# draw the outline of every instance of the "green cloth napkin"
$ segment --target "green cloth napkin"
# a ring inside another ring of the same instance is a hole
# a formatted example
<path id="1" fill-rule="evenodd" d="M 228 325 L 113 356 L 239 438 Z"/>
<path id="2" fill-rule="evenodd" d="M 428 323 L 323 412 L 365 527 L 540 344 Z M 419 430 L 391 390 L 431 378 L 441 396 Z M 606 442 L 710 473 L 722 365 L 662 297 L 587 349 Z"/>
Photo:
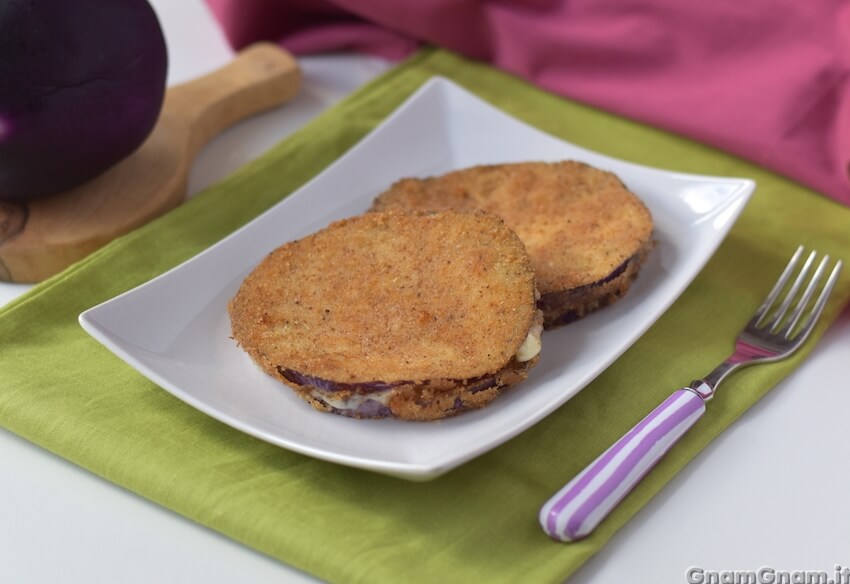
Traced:
<path id="1" fill-rule="evenodd" d="M 570 546 L 549 541 L 537 524 L 538 507 L 556 490 L 674 390 L 706 371 L 728 354 L 734 336 L 770 286 L 798 242 L 850 259 L 850 210 L 796 184 L 726 154 L 540 91 L 513 77 L 441 50 L 426 50 L 360 90 L 260 158 L 167 215 L 105 247 L 6 307 L 0 314 L 0 424 L 107 479 L 250 546 L 322 578 L 337 582 L 560 582 L 595 552 L 702 448 L 803 360 L 813 341 L 795 358 L 739 372 L 709 406 L 707 414 L 590 538 Z M 79 312 L 137 285 L 191 257 L 291 193 L 362 138 L 429 77 L 443 74 L 517 117 L 571 142 L 624 159 L 685 172 L 753 177 L 759 188 L 737 225 L 706 268 L 668 312 L 626 354 L 565 406 L 512 441 L 432 482 L 418 484 L 318 461 L 266 444 L 205 416 L 154 385 L 85 334 L 76 322 Z M 850 296 L 850 273 L 847 269 L 815 335 L 819 336 Z"/>

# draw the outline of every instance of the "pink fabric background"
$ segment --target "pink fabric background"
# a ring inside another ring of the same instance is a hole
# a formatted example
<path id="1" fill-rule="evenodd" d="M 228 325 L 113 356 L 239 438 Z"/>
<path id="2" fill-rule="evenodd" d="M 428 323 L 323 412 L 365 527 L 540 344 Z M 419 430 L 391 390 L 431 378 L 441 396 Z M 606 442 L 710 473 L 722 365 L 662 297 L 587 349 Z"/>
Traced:
<path id="1" fill-rule="evenodd" d="M 551 91 L 656 126 L 691 137 L 772 169 L 850 206 L 850 80 L 850 2 L 835 0 L 715 0 L 704 2 L 666 0 L 206 0 L 236 49 L 261 39 L 274 40 L 298 54 L 334 51 L 361 51 L 392 58 L 401 58 L 421 43 L 431 43 L 489 62 Z"/>

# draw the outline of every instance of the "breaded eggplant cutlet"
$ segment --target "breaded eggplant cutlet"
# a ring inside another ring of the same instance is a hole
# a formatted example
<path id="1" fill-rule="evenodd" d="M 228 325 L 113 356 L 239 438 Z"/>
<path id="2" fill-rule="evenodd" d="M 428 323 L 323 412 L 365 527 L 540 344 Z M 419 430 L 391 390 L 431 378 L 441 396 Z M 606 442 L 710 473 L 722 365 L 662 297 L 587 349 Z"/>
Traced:
<path id="1" fill-rule="evenodd" d="M 543 317 L 536 306 L 537 291 L 530 260 L 520 239 L 497 217 L 486 212 L 376 212 L 336 222 L 323 230 L 275 249 L 253 270 L 229 304 L 233 337 L 262 369 L 293 388 L 298 395 L 319 410 L 357 417 L 392 417 L 410 420 L 433 420 L 482 407 L 525 377 L 538 360 Z"/>
<path id="2" fill-rule="evenodd" d="M 532 262 L 541 296 L 539 306 L 543 312 L 547 329 L 569 323 L 613 302 L 626 294 L 653 246 L 652 234 L 653 224 L 649 211 L 639 198 L 629 191 L 615 175 L 578 162 L 566 161 L 553 163 L 533 162 L 473 167 L 426 179 L 403 179 L 376 198 L 372 211 L 424 209 L 429 210 L 458 210 L 481 209 L 498 215 L 516 232 L 525 245 Z"/>

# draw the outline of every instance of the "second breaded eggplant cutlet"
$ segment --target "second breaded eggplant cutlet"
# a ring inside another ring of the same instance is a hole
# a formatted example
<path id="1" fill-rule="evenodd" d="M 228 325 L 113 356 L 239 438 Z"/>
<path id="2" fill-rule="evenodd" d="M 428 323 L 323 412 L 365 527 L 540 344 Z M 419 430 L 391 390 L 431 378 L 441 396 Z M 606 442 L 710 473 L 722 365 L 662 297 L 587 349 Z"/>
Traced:
<path id="1" fill-rule="evenodd" d="M 573 160 L 553 163 L 532 162 L 473 167 L 426 179 L 403 179 L 376 198 L 372 211 L 424 209 L 431 210 L 455 209 L 459 210 L 480 209 L 499 215 L 525 244 L 535 272 L 541 297 L 539 302 L 547 328 L 569 323 L 622 297 L 628 290 L 652 248 L 653 223 L 648 208 L 613 174 Z"/>
<path id="2" fill-rule="evenodd" d="M 391 417 L 413 420 L 434 420 L 486 405 L 508 388 L 523 380 L 538 360 L 542 316 L 536 305 L 537 292 L 531 262 L 520 239 L 497 216 L 479 211 L 465 211 L 372 213 L 339 221 L 322 230 L 274 250 L 248 276 L 229 305 L 233 337 L 263 370 L 293 388 L 299 396 L 319 410 L 357 417 Z"/>

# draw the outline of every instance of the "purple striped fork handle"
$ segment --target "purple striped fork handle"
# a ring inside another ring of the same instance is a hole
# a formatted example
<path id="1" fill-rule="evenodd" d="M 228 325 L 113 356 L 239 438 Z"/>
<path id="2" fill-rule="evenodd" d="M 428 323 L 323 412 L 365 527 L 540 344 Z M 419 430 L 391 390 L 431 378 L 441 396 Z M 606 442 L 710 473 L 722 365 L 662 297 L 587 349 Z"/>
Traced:
<path id="1" fill-rule="evenodd" d="M 695 392 L 687 389 L 680 389 L 675 392 L 543 505 L 539 517 L 542 528 L 553 539 L 566 542 L 582 539 L 591 533 L 596 527 L 641 479 L 705 412 L 705 401 Z"/>

